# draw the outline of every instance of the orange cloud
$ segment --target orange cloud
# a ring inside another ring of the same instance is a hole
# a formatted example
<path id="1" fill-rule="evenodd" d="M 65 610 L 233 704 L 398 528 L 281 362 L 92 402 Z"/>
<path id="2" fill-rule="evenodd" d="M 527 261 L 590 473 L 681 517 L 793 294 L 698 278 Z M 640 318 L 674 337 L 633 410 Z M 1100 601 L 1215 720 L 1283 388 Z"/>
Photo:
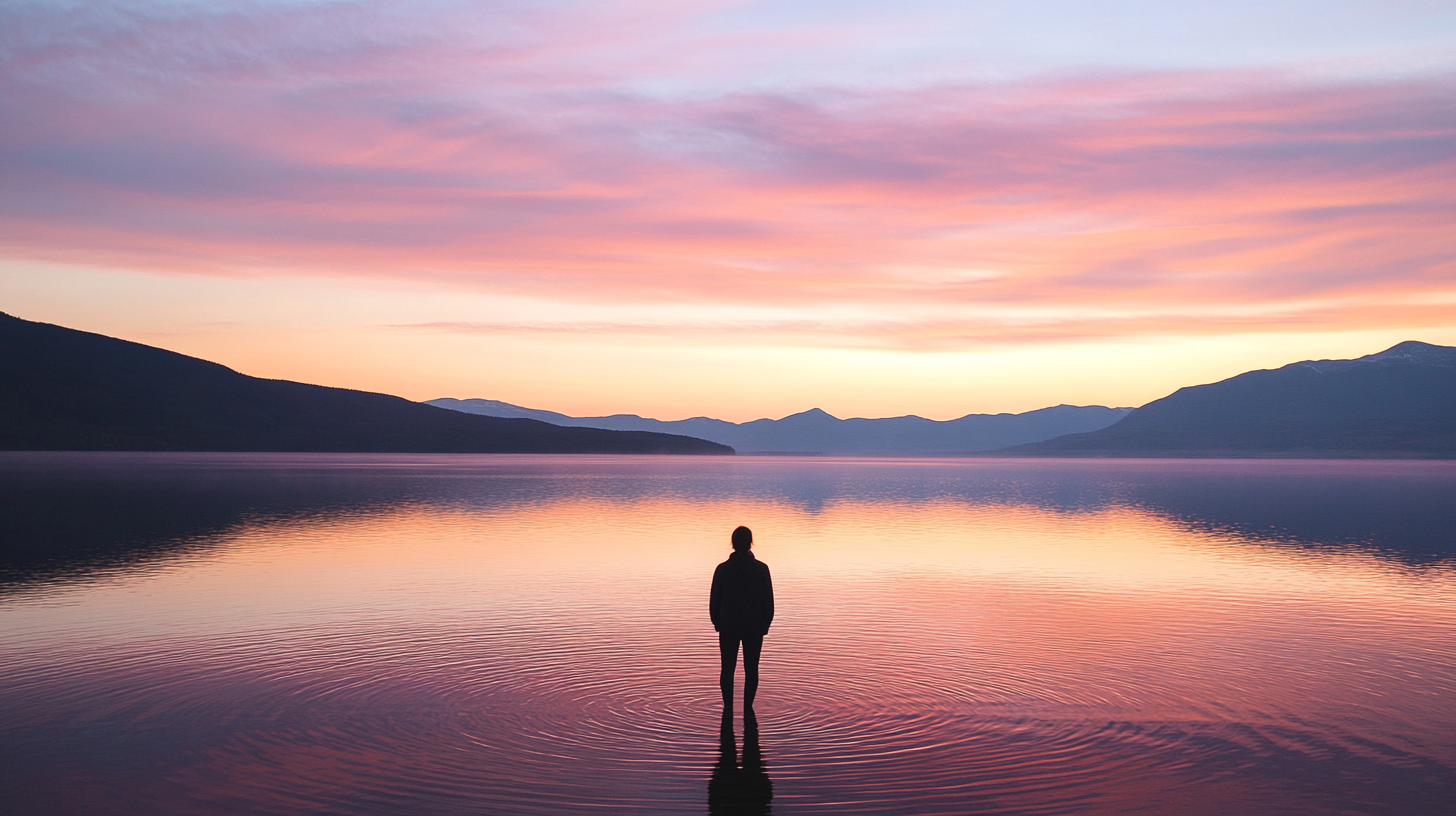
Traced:
<path id="1" fill-rule="evenodd" d="M 575 304 L 697 305 L 703 311 L 681 320 L 458 321 L 427 326 L 432 331 L 679 334 L 730 332 L 840 346 L 953 349 L 995 343 L 1313 327 L 1335 330 L 1452 323 L 1456 310 L 1456 120 L 1451 77 L 1311 83 L 1254 71 L 1161 71 L 976 84 L 937 82 L 900 90 L 797 89 L 664 93 L 634 86 L 634 73 L 671 61 L 633 51 L 633 20 L 688 13 L 650 5 L 570 23 L 526 17 L 518 37 L 461 17 L 461 36 L 369 4 L 355 9 L 300 9 L 267 17 L 182 17 L 125 25 L 93 17 L 85 27 L 11 48 L 0 84 L 1 253 L 10 257 L 209 275 L 319 274 L 428 281 Z M 701 315 L 730 304 L 766 314 L 710 320 Z M 571 54 L 616 55 L 593 64 Z M 552 38 L 531 26 L 562 25 Z"/>

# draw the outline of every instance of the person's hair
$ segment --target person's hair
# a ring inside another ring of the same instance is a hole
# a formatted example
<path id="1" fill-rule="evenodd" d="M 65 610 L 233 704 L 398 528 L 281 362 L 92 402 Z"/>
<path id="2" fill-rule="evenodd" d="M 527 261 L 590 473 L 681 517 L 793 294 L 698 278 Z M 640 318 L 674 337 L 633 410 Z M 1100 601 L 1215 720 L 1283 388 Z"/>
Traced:
<path id="1" fill-rule="evenodd" d="M 739 551 L 745 551 L 751 548 L 753 538 L 751 530 L 745 526 L 738 526 L 732 533 L 731 539 L 733 548 Z"/>

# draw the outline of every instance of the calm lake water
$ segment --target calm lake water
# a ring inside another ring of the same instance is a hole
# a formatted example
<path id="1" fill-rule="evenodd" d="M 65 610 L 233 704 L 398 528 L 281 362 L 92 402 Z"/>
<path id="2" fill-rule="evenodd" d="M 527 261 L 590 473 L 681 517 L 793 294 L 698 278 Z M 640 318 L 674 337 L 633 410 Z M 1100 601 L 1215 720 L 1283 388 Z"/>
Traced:
<path id="1" fill-rule="evenodd" d="M 0 454 L 0 526 L 6 535 L 0 602 L 0 808 L 12 813 L 326 813 L 1443 814 L 1456 813 L 1456 463 L 1189 461 L 868 460 L 784 458 L 49 454 Z M 757 728 L 720 729 L 716 641 L 706 615 L 709 579 L 738 523 L 755 529 L 755 553 L 773 568 L 779 612 L 764 649 Z"/>

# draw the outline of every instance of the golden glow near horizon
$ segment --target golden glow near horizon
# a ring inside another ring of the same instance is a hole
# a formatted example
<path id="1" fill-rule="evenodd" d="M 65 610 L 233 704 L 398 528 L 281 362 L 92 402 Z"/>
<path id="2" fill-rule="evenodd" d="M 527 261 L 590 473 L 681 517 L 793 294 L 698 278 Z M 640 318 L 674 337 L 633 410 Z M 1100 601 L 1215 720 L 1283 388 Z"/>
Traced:
<path id="1" fill-rule="evenodd" d="M 331 296 L 328 281 L 290 279 L 262 281 L 159 276 L 13 264 L 0 265 L 0 279 L 11 286 L 7 305 L 14 315 L 107 334 L 220 362 L 250 375 L 391 393 L 417 400 L 480 397 L 579 416 L 631 413 L 671 420 L 704 415 L 738 422 L 783 416 L 817 406 L 841 418 L 916 415 L 943 420 L 974 413 L 1020 412 L 1060 404 L 1135 407 L 1184 387 L 1307 359 L 1349 358 L 1372 353 L 1409 339 L 1456 346 L 1456 328 L 1379 328 L 1321 332 L 1162 336 L 987 346 L 962 351 L 779 345 L 768 342 L 663 342 L 662 338 L 621 333 L 582 338 L 528 334 L 492 336 L 435 331 L 387 323 L 403 314 L 470 309 L 471 294 L 386 283 L 375 288 L 355 284 Z M 121 312 L 110 306 L 129 293 L 138 298 L 136 307 Z M 77 302 L 69 292 L 93 292 L 94 302 Z M 44 290 L 60 281 L 61 297 Z"/>
<path id="2" fill-rule="evenodd" d="M 16 45 L 0 56 L 0 311 L 211 358 L 249 374 L 392 393 L 414 399 L 482 397 L 577 415 L 632 413 L 671 419 L 703 414 L 740 421 L 819 407 L 841 417 L 1024 411 L 1061 403 L 1137 406 L 1181 387 L 1305 359 L 1363 356 L 1407 339 L 1456 345 L 1456 122 L 1451 121 L 1456 20 L 1448 11 L 1354 3 L 1336 20 L 1314 4 L 1188 4 L 1153 16 L 1136 0 L 1119 0 L 1090 16 L 1073 7 L 991 11 L 920 3 L 819 12 L 809 6 L 623 3 L 494 8 L 448 3 L 408 11 L 371 0 L 345 6 L 300 2 L 224 12 L 205 4 L 138 4 L 126 15 L 24 4 L 2 13 Z"/>

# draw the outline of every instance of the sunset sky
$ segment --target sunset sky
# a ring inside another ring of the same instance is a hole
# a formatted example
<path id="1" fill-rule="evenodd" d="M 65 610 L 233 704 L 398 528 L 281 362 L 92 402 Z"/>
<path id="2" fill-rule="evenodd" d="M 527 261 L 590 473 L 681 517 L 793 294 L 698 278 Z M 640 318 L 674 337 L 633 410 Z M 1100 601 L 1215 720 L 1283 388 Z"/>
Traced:
<path id="1" fill-rule="evenodd" d="M 1183 386 L 1303 359 L 1360 356 L 1408 339 L 1456 345 L 1456 2 L 1265 2 L 662 2 L 69 2 L 9 0 L 0 6 L 0 311 L 147 343 L 218 361 L 249 374 L 394 393 L 413 399 L 483 397 L 575 414 L 709 415 L 739 421 L 820 407 L 842 417 L 1022 411 L 1060 403 L 1136 406 Z"/>

